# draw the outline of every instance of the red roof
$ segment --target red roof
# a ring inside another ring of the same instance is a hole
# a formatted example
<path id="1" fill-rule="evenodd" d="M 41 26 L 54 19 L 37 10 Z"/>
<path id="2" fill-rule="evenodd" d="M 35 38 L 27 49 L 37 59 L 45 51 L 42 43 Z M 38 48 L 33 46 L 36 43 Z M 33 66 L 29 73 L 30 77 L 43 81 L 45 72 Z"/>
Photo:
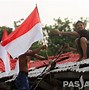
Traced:
<path id="1" fill-rule="evenodd" d="M 79 57 L 79 54 L 74 54 L 71 52 L 67 52 L 69 53 L 61 54 L 59 58 L 57 59 L 57 63 L 60 64 L 68 62 L 74 62 L 78 61 Z M 53 58 L 54 58 L 55 61 L 56 59 L 58 56 L 58 54 L 55 58 L 54 57 L 55 56 L 49 56 L 49 60 L 44 60 L 40 61 L 42 60 L 37 60 L 33 62 L 28 63 L 28 68 L 32 67 L 31 68 L 33 67 L 38 68 L 49 64 L 49 61 L 53 60 Z M 12 58 L 10 61 L 11 70 L 13 70 L 15 67 L 16 63 L 16 59 L 13 60 Z M 3 72 L 5 71 L 4 62 L 3 64 L 2 60 L 0 60 L 0 71 Z"/>

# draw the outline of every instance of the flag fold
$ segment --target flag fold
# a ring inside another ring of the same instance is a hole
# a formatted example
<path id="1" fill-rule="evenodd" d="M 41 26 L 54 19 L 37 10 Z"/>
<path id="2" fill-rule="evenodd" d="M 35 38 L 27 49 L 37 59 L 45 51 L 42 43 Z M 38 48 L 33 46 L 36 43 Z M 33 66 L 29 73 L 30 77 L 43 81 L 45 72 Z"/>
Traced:
<path id="1" fill-rule="evenodd" d="M 33 43 L 43 38 L 43 35 L 42 28 L 39 15 L 37 7 L 37 5 L 34 10 L 32 12 L 22 24 L 18 27 L 9 35 L 7 39 L 6 39 L 1 43 L 13 58 L 15 58 L 26 52 L 31 46 Z"/>

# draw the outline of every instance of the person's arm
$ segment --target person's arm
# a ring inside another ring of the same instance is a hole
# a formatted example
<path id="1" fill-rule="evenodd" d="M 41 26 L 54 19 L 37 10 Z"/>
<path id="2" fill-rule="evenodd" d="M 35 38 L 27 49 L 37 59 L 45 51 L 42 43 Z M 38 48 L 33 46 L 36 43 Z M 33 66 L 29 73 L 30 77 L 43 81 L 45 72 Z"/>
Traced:
<path id="1" fill-rule="evenodd" d="M 77 52 L 77 49 L 71 47 L 67 48 L 71 51 Z"/>
<path id="2" fill-rule="evenodd" d="M 36 55 L 42 48 L 42 50 L 47 48 L 46 45 L 44 45 L 34 50 L 27 50 L 29 51 L 25 53 L 22 55 L 34 57 L 34 55 Z"/>
<path id="3" fill-rule="evenodd" d="M 64 32 L 57 30 L 52 30 L 51 33 L 53 33 L 55 36 L 55 34 L 60 35 L 67 35 L 78 36 L 79 35 L 76 31 L 70 32 Z"/>
<path id="4" fill-rule="evenodd" d="M 77 49 L 70 47 L 69 44 L 65 44 L 64 48 L 71 51 L 77 51 Z"/>
<path id="5" fill-rule="evenodd" d="M 40 60 L 47 60 L 47 58 L 37 54 L 36 54 L 32 56 Z"/>
<path id="6" fill-rule="evenodd" d="M 37 53 L 41 50 L 46 49 L 48 47 L 45 45 L 42 46 L 32 51 L 29 52 L 33 55 Z"/>
<path id="7" fill-rule="evenodd" d="M 76 36 L 80 35 L 76 32 L 75 31 L 71 32 L 62 32 L 60 33 L 59 31 L 59 34 L 64 35 L 69 35 Z"/>
<path id="8" fill-rule="evenodd" d="M 30 57 L 36 58 L 40 60 L 48 60 L 48 58 L 37 54 L 33 54 L 28 52 L 22 55 L 28 56 L 32 56 Z"/>

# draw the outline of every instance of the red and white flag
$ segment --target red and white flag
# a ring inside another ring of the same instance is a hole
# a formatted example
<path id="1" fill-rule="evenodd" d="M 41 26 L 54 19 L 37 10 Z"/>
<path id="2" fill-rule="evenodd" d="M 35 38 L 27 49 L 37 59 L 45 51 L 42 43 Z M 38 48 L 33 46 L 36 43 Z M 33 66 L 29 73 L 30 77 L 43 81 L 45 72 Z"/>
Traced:
<path id="1" fill-rule="evenodd" d="M 7 40 L 8 34 L 6 29 L 5 27 L 3 33 L 2 37 L 2 41 L 1 42 L 5 40 L 6 38 Z M 9 59 L 10 59 L 10 55 L 8 54 Z"/>
<path id="2" fill-rule="evenodd" d="M 8 54 L 5 48 L 6 47 L 3 47 L 0 43 L 0 57 L 2 60 L 4 64 L 5 68 L 6 75 L 8 75 L 11 69 L 10 68 L 10 59 Z M 6 29 L 4 29 L 3 36 L 2 37 L 2 41 L 6 39 L 8 36 Z"/>
<path id="3" fill-rule="evenodd" d="M 23 23 L 10 34 L 7 39 L 2 42 L 2 44 L 13 58 L 15 58 L 26 52 L 31 46 L 33 43 L 39 40 L 43 39 L 43 35 L 42 28 L 39 15 L 37 7 L 37 5 L 34 10 L 32 12 Z"/>
<path id="4" fill-rule="evenodd" d="M 8 34 L 6 28 L 5 28 L 3 32 L 2 39 L 3 42 L 8 36 Z"/>
<path id="5" fill-rule="evenodd" d="M 5 66 L 5 71 L 7 75 L 10 71 L 10 66 L 9 61 L 8 54 L 4 47 L 1 45 L 0 46 L 0 57 L 2 60 Z"/>
<path id="6" fill-rule="evenodd" d="M 1 46 L 0 45 L 0 50 L 2 54 L 0 54 L 1 57 L 3 62 L 4 62 L 5 68 L 6 76 L 10 74 L 11 72 L 10 62 L 11 62 L 10 54 L 5 50 L 5 47 Z M 8 34 L 6 28 L 5 28 L 3 33 L 2 40 L 3 42 L 6 38 L 7 40 Z M 15 69 L 13 71 L 14 73 L 18 73 L 19 71 L 19 61 L 17 59 Z"/>

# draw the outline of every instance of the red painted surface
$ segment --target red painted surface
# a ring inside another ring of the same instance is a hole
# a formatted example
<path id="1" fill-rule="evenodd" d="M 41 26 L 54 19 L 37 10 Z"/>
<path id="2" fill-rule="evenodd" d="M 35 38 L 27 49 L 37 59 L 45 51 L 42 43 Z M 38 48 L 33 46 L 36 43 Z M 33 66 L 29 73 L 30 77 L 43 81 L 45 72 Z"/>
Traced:
<path id="1" fill-rule="evenodd" d="M 59 58 L 57 59 L 57 63 L 60 64 L 68 62 L 74 62 L 78 61 L 79 57 L 79 54 L 74 54 L 71 52 L 67 52 L 69 53 L 61 54 Z M 33 62 L 29 62 L 28 64 L 28 68 L 32 67 L 31 68 L 33 67 L 38 68 L 49 64 L 49 61 L 53 60 L 54 56 L 49 56 L 49 60 L 44 60 L 40 61 L 42 60 L 37 60 Z M 11 70 L 13 70 L 15 67 L 16 63 L 16 59 L 13 60 L 12 58 L 10 61 Z M 4 62 L 3 64 L 2 60 L 0 60 L 0 71 L 3 72 L 5 71 Z M 54 60 L 56 60 L 56 58 L 59 56 L 56 56 Z"/>

